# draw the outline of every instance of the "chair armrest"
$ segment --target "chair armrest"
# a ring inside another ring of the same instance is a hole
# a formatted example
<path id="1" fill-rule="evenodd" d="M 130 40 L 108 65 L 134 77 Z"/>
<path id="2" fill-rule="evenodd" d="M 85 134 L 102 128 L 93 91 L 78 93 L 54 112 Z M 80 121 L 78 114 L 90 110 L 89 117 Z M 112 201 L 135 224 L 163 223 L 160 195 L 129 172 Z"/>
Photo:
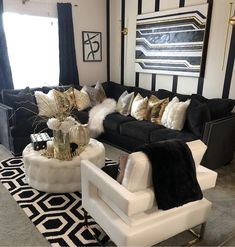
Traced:
<path id="1" fill-rule="evenodd" d="M 0 130 L 1 128 L 0 135 L 0 143 L 4 145 L 6 148 L 10 149 L 10 128 L 13 124 L 13 120 L 12 117 L 14 113 L 14 112 L 13 108 L 10 107 L 1 103 L 0 104 Z"/>
<path id="2" fill-rule="evenodd" d="M 85 209 L 88 205 L 90 200 L 101 200 L 100 193 L 109 200 L 104 202 L 108 203 L 110 202 L 110 207 L 115 204 L 116 211 L 113 207 L 112 209 L 119 215 L 119 210 L 127 216 L 131 216 L 137 213 L 143 212 L 148 209 L 152 203 L 146 203 L 146 201 L 155 200 L 154 194 L 151 189 L 151 194 L 148 189 L 146 190 L 133 193 L 129 191 L 123 186 L 113 179 L 99 168 L 89 161 L 84 159 L 81 163 L 82 192 L 82 202 Z"/>
<path id="3" fill-rule="evenodd" d="M 206 152 L 201 163 L 203 165 L 209 168 L 215 169 L 215 168 L 219 167 L 228 163 L 233 159 L 233 155 L 235 148 L 235 114 L 225 118 L 219 119 L 212 121 L 206 123 L 203 135 L 203 141 L 208 147 Z"/>

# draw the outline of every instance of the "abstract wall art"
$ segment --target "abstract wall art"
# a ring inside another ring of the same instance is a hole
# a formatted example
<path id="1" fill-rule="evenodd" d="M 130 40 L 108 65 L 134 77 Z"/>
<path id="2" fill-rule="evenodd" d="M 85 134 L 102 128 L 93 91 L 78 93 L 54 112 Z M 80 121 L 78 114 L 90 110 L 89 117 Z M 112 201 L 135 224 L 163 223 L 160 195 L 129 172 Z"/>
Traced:
<path id="1" fill-rule="evenodd" d="M 208 4 L 203 4 L 194 6 L 179 8 L 174 10 L 170 10 L 138 15 L 136 25 L 136 49 L 135 60 L 136 72 L 148 73 L 165 74 L 200 77 L 202 61 L 203 51 L 208 9 Z"/>
<path id="2" fill-rule="evenodd" d="M 83 61 L 86 62 L 93 62 L 102 61 L 102 36 L 101 32 L 94 32 L 88 31 L 84 31 L 82 32 L 83 54 Z"/>

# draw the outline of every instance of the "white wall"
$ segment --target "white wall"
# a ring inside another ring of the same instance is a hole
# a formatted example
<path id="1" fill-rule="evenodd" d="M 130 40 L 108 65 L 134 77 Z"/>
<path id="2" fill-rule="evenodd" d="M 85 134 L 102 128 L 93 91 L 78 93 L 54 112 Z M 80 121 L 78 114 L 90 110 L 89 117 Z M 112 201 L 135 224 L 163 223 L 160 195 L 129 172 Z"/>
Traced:
<path id="1" fill-rule="evenodd" d="M 106 0 L 77 0 L 78 6 L 73 8 L 74 18 L 74 27 L 75 33 L 76 49 L 78 66 L 80 82 L 81 85 L 88 84 L 95 84 L 98 79 L 101 83 L 102 82 L 107 80 L 107 61 L 106 57 L 107 57 L 106 49 L 107 45 L 106 32 Z M 93 31 L 102 32 L 102 62 L 83 62 L 82 39 L 82 31 Z"/>
<path id="2" fill-rule="evenodd" d="M 77 64 L 79 73 L 80 85 L 89 84 L 94 84 L 98 80 L 102 81 L 106 81 L 107 77 L 107 68 L 106 49 L 107 45 L 106 34 L 106 0 L 72 0 L 68 1 L 46 0 L 31 0 L 23 5 L 21 0 L 4 0 L 4 11 L 12 11 L 24 14 L 28 14 L 42 16 L 57 16 L 56 2 L 68 2 L 72 3 L 73 8 L 73 12 L 75 43 L 76 50 Z M 102 62 L 83 62 L 82 37 L 82 31 L 93 31 L 102 32 Z"/>
<path id="3" fill-rule="evenodd" d="M 222 97 L 222 93 L 223 89 L 226 66 L 231 36 L 232 27 L 230 25 L 228 40 L 226 47 L 227 48 L 225 64 L 224 68 L 222 70 L 222 63 L 224 51 L 226 31 L 227 27 L 229 11 L 229 2 L 234 2 L 232 14 L 233 12 L 234 14 L 235 0 L 214 0 L 214 4 L 213 9 L 211 25 L 205 75 L 203 91 L 203 95 L 208 98 L 217 97 Z M 130 1 L 126 1 L 126 25 L 128 28 L 128 35 L 124 38 L 126 39 L 125 56 L 125 72 L 124 76 L 125 80 L 125 85 L 135 85 L 135 68 L 134 64 L 135 60 L 135 46 L 136 20 L 138 0 L 132 0 Z M 191 77 L 180 77 L 179 75 L 178 82 L 177 92 L 182 93 L 189 94 L 197 92 L 198 79 Z M 172 86 L 173 77 L 168 75 L 156 75 L 156 90 L 160 88 L 171 90 Z M 178 8 L 179 4 L 179 0 L 168 0 L 170 1 L 160 0 L 160 10 L 173 9 Z M 139 82 L 140 87 L 151 89 L 151 74 L 140 73 Z M 154 12 L 154 8 L 155 0 L 142 0 L 142 13 Z M 233 70 L 233 75 L 229 97 L 235 99 L 235 70 Z M 188 6 L 206 3 L 206 0 L 185 0 L 185 6 Z M 121 51 L 120 52 L 120 46 L 113 48 L 112 52 L 113 60 L 118 57 Z M 113 79 L 114 72 L 111 70 L 111 79 Z"/>

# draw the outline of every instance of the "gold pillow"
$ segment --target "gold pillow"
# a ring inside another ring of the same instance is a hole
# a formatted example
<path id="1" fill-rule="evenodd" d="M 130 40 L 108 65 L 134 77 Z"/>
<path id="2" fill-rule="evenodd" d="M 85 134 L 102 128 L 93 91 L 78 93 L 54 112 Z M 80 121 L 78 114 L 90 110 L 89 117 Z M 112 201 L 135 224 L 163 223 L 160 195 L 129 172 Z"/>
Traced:
<path id="1" fill-rule="evenodd" d="M 144 120 L 146 117 L 148 102 L 148 98 L 146 97 L 144 98 L 138 93 L 134 99 L 131 108 L 131 116 L 132 116 L 138 120 Z"/>
<path id="2" fill-rule="evenodd" d="M 80 91 L 76 89 L 74 89 L 74 94 L 76 107 L 78 110 L 79 111 L 83 110 L 91 106 L 91 102 L 89 96 L 87 92 L 80 90 L 82 91 Z"/>
<path id="3" fill-rule="evenodd" d="M 151 112 L 152 108 L 159 100 L 156 96 L 152 95 L 151 95 L 148 101 L 148 103 L 146 117 L 145 119 L 149 121 L 151 120 Z"/>
<path id="4" fill-rule="evenodd" d="M 55 90 L 54 91 L 54 95 L 56 103 L 60 111 L 61 110 L 63 112 L 69 110 L 71 110 L 75 105 L 74 90 L 72 87 L 67 90 L 63 92 L 62 92 Z"/>
<path id="5" fill-rule="evenodd" d="M 150 108 L 149 112 L 149 116 L 148 120 L 149 120 L 154 123 L 159 124 L 161 124 L 161 119 L 163 114 L 166 107 L 169 102 L 169 98 L 166 98 L 161 100 L 156 97 L 157 96 L 152 95 L 149 100 L 151 102 L 148 104 L 148 108 Z"/>

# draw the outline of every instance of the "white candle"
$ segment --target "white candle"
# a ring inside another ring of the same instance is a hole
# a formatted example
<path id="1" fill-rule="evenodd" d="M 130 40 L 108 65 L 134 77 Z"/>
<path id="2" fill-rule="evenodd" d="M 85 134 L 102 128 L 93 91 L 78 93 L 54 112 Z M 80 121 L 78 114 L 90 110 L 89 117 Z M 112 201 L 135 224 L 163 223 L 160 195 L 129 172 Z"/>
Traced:
<path id="1" fill-rule="evenodd" d="M 54 152 L 54 145 L 53 141 L 47 141 L 47 151 L 49 154 L 53 154 Z"/>

